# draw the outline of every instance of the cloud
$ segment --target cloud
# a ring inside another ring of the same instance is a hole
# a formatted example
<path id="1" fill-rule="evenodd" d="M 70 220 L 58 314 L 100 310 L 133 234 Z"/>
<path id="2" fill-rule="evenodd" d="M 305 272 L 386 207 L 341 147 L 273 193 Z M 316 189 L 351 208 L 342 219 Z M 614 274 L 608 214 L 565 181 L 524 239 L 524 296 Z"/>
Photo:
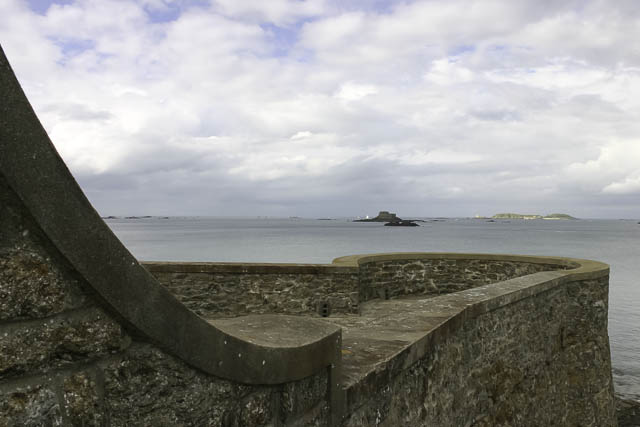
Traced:
<path id="1" fill-rule="evenodd" d="M 602 148 L 597 158 L 580 163 L 571 163 L 567 169 L 568 175 L 571 180 L 594 191 L 599 191 L 605 194 L 627 194 L 640 193 L 640 140 L 631 140 L 629 141 L 615 141 Z"/>
<path id="2" fill-rule="evenodd" d="M 608 185 L 603 189 L 603 193 L 614 194 L 640 194 L 640 176 L 635 176 L 633 177 L 626 177 L 623 181 L 619 182 L 615 182 Z"/>
<path id="3" fill-rule="evenodd" d="M 52 140 L 95 205 L 105 214 L 150 211 L 166 214 L 251 214 L 310 215 L 359 215 L 385 207 L 399 206 L 424 215 L 455 215 L 492 214 L 494 210 L 550 211 L 543 206 L 564 206 L 578 216 L 599 215 L 602 201 L 613 207 L 606 215 L 633 216 L 640 204 L 631 200 L 639 191 L 640 97 L 640 53 L 630 40 L 638 39 L 640 12 L 633 1 L 454 1 L 340 2 L 332 0 L 278 1 L 56 0 L 32 9 L 22 0 L 0 1 L 0 36 L 2 46 Z"/>
<path id="4" fill-rule="evenodd" d="M 272 0 L 268 2 L 257 0 L 216 0 L 212 2 L 214 10 L 226 16 L 258 23 L 270 23 L 281 26 L 291 25 L 301 19 L 306 19 L 321 15 L 326 11 L 326 6 L 324 0 Z"/>
<path id="5" fill-rule="evenodd" d="M 361 99 L 369 95 L 376 94 L 378 91 L 376 87 L 372 85 L 363 84 L 359 84 L 351 82 L 347 82 L 341 86 L 335 97 L 345 101 L 356 101 Z"/>

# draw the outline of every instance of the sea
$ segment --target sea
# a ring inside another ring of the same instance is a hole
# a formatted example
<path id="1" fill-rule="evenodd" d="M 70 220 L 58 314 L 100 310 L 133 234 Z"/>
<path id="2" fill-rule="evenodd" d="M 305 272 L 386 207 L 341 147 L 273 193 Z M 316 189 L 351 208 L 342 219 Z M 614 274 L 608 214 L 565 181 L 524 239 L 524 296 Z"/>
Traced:
<path id="1" fill-rule="evenodd" d="M 610 264 L 609 330 L 615 390 L 626 398 L 640 399 L 640 220 L 611 220 L 591 219 L 569 220 L 494 220 L 467 218 L 425 218 L 419 227 L 386 227 L 381 223 L 353 222 L 353 218 L 320 219 L 255 217 L 251 218 L 207 217 L 148 217 L 106 219 L 107 224 L 136 258 L 145 261 L 178 261 L 300 263 L 330 263 L 335 258 L 347 255 L 405 251 L 497 253 L 573 257 L 597 260 Z"/>

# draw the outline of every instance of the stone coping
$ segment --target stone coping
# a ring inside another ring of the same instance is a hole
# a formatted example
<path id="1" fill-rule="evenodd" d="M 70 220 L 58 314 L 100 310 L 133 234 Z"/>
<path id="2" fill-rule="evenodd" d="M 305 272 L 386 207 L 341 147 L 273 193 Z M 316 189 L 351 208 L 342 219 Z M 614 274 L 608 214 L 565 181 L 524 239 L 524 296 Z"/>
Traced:
<path id="1" fill-rule="evenodd" d="M 91 205 L 52 144 L 24 94 L 3 52 L 0 47 L 0 172 L 47 237 L 50 243 L 79 274 L 106 310 L 122 322 L 136 336 L 153 343 L 202 371 L 224 378 L 244 383 L 259 384 L 278 384 L 309 377 L 323 368 L 339 363 L 340 331 L 338 327 L 323 327 L 315 340 L 277 349 L 247 340 L 240 331 L 222 330 L 198 316 L 181 303 L 144 268 L 138 262 L 121 243 Z M 312 330 L 318 327 L 314 319 L 300 318 L 299 322 Z M 263 361 L 272 369 L 256 369 L 255 360 Z M 237 354 L 251 354 L 252 358 L 241 358 Z"/>
<path id="2" fill-rule="evenodd" d="M 369 263 L 400 260 L 441 259 L 460 260 L 467 260 L 508 261 L 541 264 L 553 264 L 563 269 L 570 268 L 577 268 L 588 260 L 582 260 L 563 257 L 502 254 L 472 253 L 430 252 L 396 252 L 392 253 L 382 253 L 362 254 L 345 256 L 334 259 L 332 265 L 349 266 L 360 266 Z"/>
<path id="3" fill-rule="evenodd" d="M 506 254 L 466 253 L 442 252 L 398 252 L 394 253 L 385 253 L 363 254 L 345 256 L 334 259 L 331 264 L 264 263 L 238 262 L 177 262 L 147 261 L 139 262 L 149 271 L 155 273 L 214 273 L 257 274 L 351 274 L 358 273 L 361 266 L 371 263 L 391 261 L 424 260 L 429 259 L 452 260 L 467 260 L 504 261 L 538 264 L 557 266 L 557 271 L 564 271 L 579 280 L 595 272 L 597 277 L 606 270 L 608 275 L 609 266 L 601 262 L 589 260 L 564 257 Z"/>
<path id="4" fill-rule="evenodd" d="M 358 272 L 358 265 L 350 266 L 327 264 L 306 264 L 284 263 L 253 263 L 231 262 L 175 262 L 145 261 L 140 263 L 152 273 L 220 273 L 243 274 L 350 274 Z"/>
<path id="5" fill-rule="evenodd" d="M 395 253 L 382 253 L 351 255 L 335 258 L 331 264 L 266 263 L 238 262 L 184 262 L 162 261 L 141 261 L 140 263 L 151 272 L 166 273 L 226 273 L 249 274 L 350 274 L 359 272 L 360 266 L 372 263 L 397 260 L 398 261 L 429 259 L 507 261 L 527 263 L 556 265 L 560 269 L 575 269 L 581 266 L 585 266 L 588 260 L 584 260 L 561 257 L 503 254 L 469 253 L 437 252 L 397 252 Z"/>

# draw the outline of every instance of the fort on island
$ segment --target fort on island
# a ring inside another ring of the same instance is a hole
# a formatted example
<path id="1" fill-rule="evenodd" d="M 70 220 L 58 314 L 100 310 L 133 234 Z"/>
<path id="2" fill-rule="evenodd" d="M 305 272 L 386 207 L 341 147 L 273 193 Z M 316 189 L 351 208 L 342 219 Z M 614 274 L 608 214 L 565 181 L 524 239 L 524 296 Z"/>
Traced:
<path id="1" fill-rule="evenodd" d="M 391 213 L 387 211 L 380 211 L 376 217 L 372 218 L 357 219 L 353 222 L 391 222 L 402 221 L 402 219 L 398 217 L 395 213 Z"/>
<path id="2" fill-rule="evenodd" d="M 345 256 L 325 265 L 222 263 L 139 263 L 118 240 L 89 203 L 54 148 L 23 93 L 2 51 L 0 55 L 0 426 L 344 426 L 616 426 L 607 323 L 609 267 L 601 262 L 570 258 L 448 253 L 395 253 Z"/>

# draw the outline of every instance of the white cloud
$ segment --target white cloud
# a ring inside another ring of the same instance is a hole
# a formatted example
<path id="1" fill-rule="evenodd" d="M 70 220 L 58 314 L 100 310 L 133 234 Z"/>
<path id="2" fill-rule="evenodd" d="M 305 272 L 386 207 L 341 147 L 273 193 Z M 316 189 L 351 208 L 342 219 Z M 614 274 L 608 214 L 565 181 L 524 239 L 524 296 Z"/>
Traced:
<path id="1" fill-rule="evenodd" d="M 619 141 L 611 142 L 602 147 L 597 158 L 583 162 L 570 164 L 567 168 L 568 177 L 575 182 L 594 191 L 600 191 L 606 194 L 627 194 L 640 192 L 640 140 L 633 140 L 629 141 Z"/>
<path id="2" fill-rule="evenodd" d="M 374 85 L 360 84 L 349 82 L 342 85 L 339 90 L 334 96 L 338 98 L 347 101 L 354 101 L 359 100 L 369 95 L 373 95 L 379 92 Z"/>
<path id="3" fill-rule="evenodd" d="M 176 213 L 235 213 L 253 200 L 255 210 L 309 205 L 312 201 L 336 210 L 333 214 L 362 213 L 358 205 L 374 199 L 425 207 L 438 198 L 446 199 L 449 211 L 432 214 L 473 214 L 481 202 L 510 211 L 514 204 L 552 205 L 571 198 L 577 209 L 588 209 L 606 195 L 608 201 L 639 192 L 640 132 L 640 53 L 631 40 L 640 39 L 639 10 L 633 1 L 504 1 L 439 0 L 390 3 L 381 11 L 372 4 L 312 0 L 241 1 L 85 0 L 50 7 L 44 15 L 33 13 L 22 0 L 0 1 L 0 33 L 0 40 L 28 96 L 61 154 L 99 207 L 111 206 L 121 196 L 123 211 L 138 201 L 175 206 Z M 640 208 L 627 200 L 624 210 Z M 171 19 L 155 19 L 162 13 L 171 15 Z M 185 203 L 171 203 L 176 196 Z"/>
<path id="4" fill-rule="evenodd" d="M 471 82 L 474 78 L 474 73 L 469 69 L 456 63 L 455 59 L 451 58 L 442 58 L 444 59 L 433 60 L 431 69 L 425 74 L 425 79 L 439 85 L 447 85 Z"/>
<path id="5" fill-rule="evenodd" d="M 626 177 L 623 181 L 617 182 L 612 183 L 608 185 L 603 189 L 603 193 L 612 194 L 632 194 L 636 193 L 640 194 L 640 177 L 637 173 L 635 177 Z"/>

